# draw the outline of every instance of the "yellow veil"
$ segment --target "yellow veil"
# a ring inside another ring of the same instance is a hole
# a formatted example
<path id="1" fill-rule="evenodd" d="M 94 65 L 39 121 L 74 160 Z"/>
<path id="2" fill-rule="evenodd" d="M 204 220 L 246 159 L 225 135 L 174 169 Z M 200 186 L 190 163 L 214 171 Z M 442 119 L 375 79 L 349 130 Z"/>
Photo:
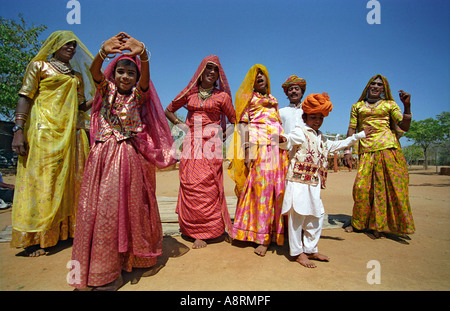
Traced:
<path id="1" fill-rule="evenodd" d="M 245 165 L 244 160 L 245 158 L 243 145 L 241 141 L 241 137 L 243 130 L 243 126 L 239 124 L 242 114 L 248 105 L 253 95 L 253 92 L 255 80 L 258 73 L 260 70 L 267 78 L 267 89 L 266 93 L 270 94 L 271 89 L 269 75 L 266 67 L 260 64 L 254 64 L 247 73 L 242 83 L 235 96 L 235 103 L 236 119 L 235 128 L 232 140 L 232 144 L 228 150 L 227 154 L 227 158 L 230 162 L 228 170 L 229 175 L 236 182 L 235 191 L 238 199 L 245 183 L 249 172 Z"/>
<path id="2" fill-rule="evenodd" d="M 70 63 L 74 70 L 82 74 L 84 82 L 85 98 L 93 98 L 95 94 L 95 88 L 93 80 L 89 70 L 89 68 L 93 60 L 93 56 L 86 47 L 72 31 L 55 31 L 45 40 L 42 46 L 34 58 L 33 58 L 28 66 L 35 61 L 48 61 L 50 57 L 64 45 L 69 42 L 73 41 L 77 42 L 76 52 Z"/>

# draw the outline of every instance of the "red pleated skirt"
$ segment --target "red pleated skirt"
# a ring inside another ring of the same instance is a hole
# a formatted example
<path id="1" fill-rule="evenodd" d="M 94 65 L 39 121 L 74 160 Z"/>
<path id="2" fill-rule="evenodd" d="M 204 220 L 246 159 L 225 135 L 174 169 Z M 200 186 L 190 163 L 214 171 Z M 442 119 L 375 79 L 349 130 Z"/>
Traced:
<path id="1" fill-rule="evenodd" d="M 231 233 L 231 221 L 227 206 L 224 192 L 223 177 L 223 169 L 222 144 L 220 139 L 216 138 L 193 137 L 192 140 L 188 137 L 183 146 L 183 150 L 180 161 L 179 170 L 180 186 L 176 212 L 178 214 L 180 229 L 183 234 L 196 239 L 212 239 L 220 236 L 226 231 Z"/>
<path id="2" fill-rule="evenodd" d="M 81 188 L 77 222 L 73 247 L 72 260 L 79 263 L 81 281 L 70 285 L 80 288 L 104 285 L 113 281 L 118 277 L 122 270 L 131 271 L 132 267 L 150 267 L 156 264 L 157 256 L 162 254 L 162 240 L 163 234 L 155 192 L 155 169 L 153 165 L 144 159 L 134 146 L 135 137 L 124 141 L 119 141 L 113 136 L 105 142 L 96 142 L 92 148 L 86 164 Z"/>

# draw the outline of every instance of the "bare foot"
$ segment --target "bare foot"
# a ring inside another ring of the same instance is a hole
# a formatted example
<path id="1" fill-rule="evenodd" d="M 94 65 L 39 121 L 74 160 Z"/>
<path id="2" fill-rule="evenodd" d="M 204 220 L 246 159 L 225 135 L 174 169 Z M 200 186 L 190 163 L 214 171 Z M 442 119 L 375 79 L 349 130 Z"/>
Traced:
<path id="1" fill-rule="evenodd" d="M 25 250 L 26 252 L 29 257 L 38 257 L 46 254 L 45 250 L 43 249 L 38 245 L 32 245 L 34 246 L 26 247 Z"/>
<path id="2" fill-rule="evenodd" d="M 262 257 L 264 257 L 267 251 L 268 247 L 268 245 L 259 245 L 254 251 L 254 253 Z"/>
<path id="3" fill-rule="evenodd" d="M 348 226 L 344 228 L 345 232 L 351 233 L 352 231 L 353 233 L 353 228 L 350 224 L 350 226 Z"/>
<path id="4" fill-rule="evenodd" d="M 317 267 L 313 262 L 309 260 L 308 256 L 304 253 L 302 253 L 297 257 L 296 261 L 302 265 L 303 266 L 309 268 L 315 268 Z"/>
<path id="5" fill-rule="evenodd" d="M 373 234 L 376 239 L 380 239 L 380 238 L 384 237 L 384 234 L 381 232 L 374 230 L 373 229 Z"/>
<path id="6" fill-rule="evenodd" d="M 196 249 L 203 248 L 207 246 L 207 244 L 204 240 L 198 239 L 197 238 L 194 242 L 193 247 L 191 248 Z"/>
<path id="7" fill-rule="evenodd" d="M 322 261 L 327 261 L 327 263 L 330 259 L 330 258 L 322 254 L 318 253 L 313 253 L 311 254 L 306 254 L 309 259 L 312 259 Z"/>

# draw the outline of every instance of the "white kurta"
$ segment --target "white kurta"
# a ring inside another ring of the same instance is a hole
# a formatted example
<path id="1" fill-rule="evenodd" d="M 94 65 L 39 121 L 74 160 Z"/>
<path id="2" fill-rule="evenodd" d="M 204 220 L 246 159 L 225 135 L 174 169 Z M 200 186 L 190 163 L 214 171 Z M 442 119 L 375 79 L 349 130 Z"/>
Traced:
<path id="1" fill-rule="evenodd" d="M 319 218 L 324 212 L 323 204 L 320 196 L 321 190 L 320 182 L 316 186 L 299 182 L 287 181 L 286 186 L 282 210 L 282 214 L 287 214 L 292 207 L 296 213 L 303 215 L 311 215 Z M 325 152 L 330 153 L 345 148 L 354 144 L 360 139 L 365 138 L 365 133 L 362 131 L 343 140 L 334 141 L 326 140 L 325 143 Z M 291 150 L 294 146 L 303 144 L 306 139 L 305 135 L 301 127 L 297 127 L 289 133 L 282 135 L 287 138 L 287 142 L 280 144 L 280 148 L 288 150 Z M 317 140 L 317 147 L 322 139 L 322 132 L 316 133 L 312 128 L 305 126 L 306 130 L 314 132 Z"/>
<path id="2" fill-rule="evenodd" d="M 280 119 L 281 117 L 282 125 L 283 129 L 286 134 L 290 133 L 295 127 L 300 126 L 305 126 L 304 122 L 302 118 L 303 111 L 300 103 L 299 107 L 295 107 L 295 105 L 291 103 L 290 104 L 290 105 L 286 107 L 279 109 Z"/>

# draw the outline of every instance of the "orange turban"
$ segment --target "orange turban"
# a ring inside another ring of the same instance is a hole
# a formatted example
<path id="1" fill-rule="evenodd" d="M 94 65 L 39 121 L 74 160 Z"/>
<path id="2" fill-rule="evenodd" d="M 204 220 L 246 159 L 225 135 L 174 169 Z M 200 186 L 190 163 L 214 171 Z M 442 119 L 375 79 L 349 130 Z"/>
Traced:
<path id="1" fill-rule="evenodd" d="M 330 96 L 326 93 L 321 93 L 323 94 L 311 94 L 306 97 L 302 104 L 302 109 L 304 113 L 309 114 L 322 113 L 324 117 L 327 117 L 329 113 L 332 109 L 333 107 L 331 101 L 329 100 Z"/>

